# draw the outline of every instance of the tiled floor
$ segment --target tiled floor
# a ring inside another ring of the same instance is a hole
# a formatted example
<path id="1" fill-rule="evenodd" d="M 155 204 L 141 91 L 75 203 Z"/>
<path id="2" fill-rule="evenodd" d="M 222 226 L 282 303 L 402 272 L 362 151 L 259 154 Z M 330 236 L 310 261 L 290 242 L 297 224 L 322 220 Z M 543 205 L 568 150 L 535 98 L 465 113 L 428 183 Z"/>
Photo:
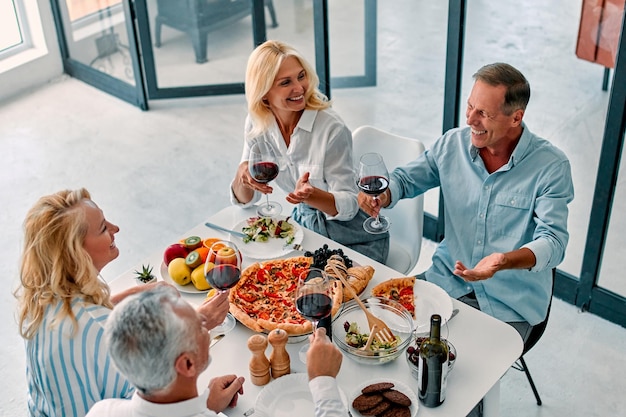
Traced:
<path id="1" fill-rule="evenodd" d="M 240 156 L 242 126 L 246 110 L 243 96 L 228 96 L 152 102 L 150 111 L 143 112 L 78 81 L 64 77 L 43 88 L 0 105 L 0 195 L 3 208 L 0 214 L 0 271 L 8 289 L 0 294 L 0 333 L 5 337 L 0 347 L 1 393 L 0 416 L 25 416 L 24 350 L 14 322 L 14 300 L 9 289 L 16 285 L 22 237 L 20 225 L 27 210 L 39 196 L 64 188 L 87 187 L 110 220 L 122 227 L 117 239 L 121 257 L 103 270 L 104 279 L 111 280 L 227 204 L 227 188 Z M 608 95 L 600 91 L 602 68 L 577 60 L 572 53 L 578 15 L 568 0 L 559 0 L 560 15 L 530 7 L 504 7 L 497 13 L 490 11 L 487 2 L 473 2 L 468 12 L 467 73 L 487 62 L 504 59 L 524 69 L 534 91 L 526 117 L 531 129 L 549 138 L 566 151 L 572 161 L 577 197 L 571 207 L 572 240 L 563 269 L 578 275 L 582 254 L 596 167 L 587 161 L 597 159 Z M 623 358 L 626 330 L 555 299 L 549 326 L 541 342 L 526 357 L 544 401 L 543 407 L 537 407 L 524 375 L 511 369 L 502 379 L 501 402 L 502 416 L 601 416 L 620 415 L 624 402 L 626 363 Z M 333 91 L 335 107 L 352 129 L 368 123 L 400 134 L 423 138 L 428 147 L 441 129 L 441 111 L 445 49 L 440 40 L 446 11 L 432 1 L 429 6 L 410 1 L 404 3 L 407 13 L 420 12 L 422 25 L 412 25 L 394 15 L 387 2 L 379 2 L 379 74 L 377 87 Z M 433 248 L 432 242 L 425 241 L 419 263 L 427 268 Z M 426 202 L 430 212 L 436 211 L 436 197 Z M 528 56 L 541 58 L 536 66 L 527 63 Z"/>

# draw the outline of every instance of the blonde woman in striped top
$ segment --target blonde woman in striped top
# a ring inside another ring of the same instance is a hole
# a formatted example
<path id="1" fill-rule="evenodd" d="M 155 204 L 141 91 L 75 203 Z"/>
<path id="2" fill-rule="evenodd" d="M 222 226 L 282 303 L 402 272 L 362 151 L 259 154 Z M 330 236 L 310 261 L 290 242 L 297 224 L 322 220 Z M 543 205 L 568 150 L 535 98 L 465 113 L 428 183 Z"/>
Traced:
<path id="1" fill-rule="evenodd" d="M 28 406 L 30 416 L 55 416 L 84 417 L 92 405 L 101 399 L 130 397 L 134 390 L 125 377 L 115 369 L 103 341 L 104 325 L 115 304 L 129 295 L 161 285 L 169 285 L 162 281 L 132 288 L 112 296 L 109 287 L 99 276 L 101 270 L 119 255 L 114 236 L 120 228 L 107 220 L 86 189 L 62 191 L 40 198 L 28 213 L 24 223 L 25 239 L 20 273 L 21 285 L 14 293 L 18 301 L 18 321 L 20 333 L 25 340 L 27 359 Z M 228 293 L 213 297 L 197 308 L 204 317 L 205 328 L 210 329 L 223 321 L 229 309 Z"/>
<path id="2" fill-rule="evenodd" d="M 18 318 L 21 334 L 25 340 L 27 356 L 28 407 L 30 416 L 84 416 L 96 401 L 106 398 L 124 398 L 132 396 L 133 388 L 124 376 L 116 370 L 102 341 L 105 322 L 114 305 L 107 284 L 98 277 L 101 269 L 120 254 L 113 237 L 120 229 L 105 219 L 101 209 L 93 202 L 87 189 L 67 190 L 43 197 L 31 208 L 24 223 L 25 238 L 21 269 L 21 285 L 15 292 L 18 302 Z M 134 288 L 118 297 L 120 299 L 138 290 Z"/>

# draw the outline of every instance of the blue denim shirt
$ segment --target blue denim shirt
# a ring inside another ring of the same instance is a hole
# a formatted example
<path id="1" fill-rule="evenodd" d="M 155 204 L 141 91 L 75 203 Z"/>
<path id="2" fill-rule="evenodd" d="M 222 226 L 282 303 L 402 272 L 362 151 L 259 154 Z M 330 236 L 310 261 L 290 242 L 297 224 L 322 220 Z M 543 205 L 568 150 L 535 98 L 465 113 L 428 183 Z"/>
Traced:
<path id="1" fill-rule="evenodd" d="M 492 174 L 487 171 L 477 149 L 471 143 L 469 127 L 450 130 L 435 142 L 433 146 L 417 159 L 403 167 L 396 168 L 391 175 L 390 188 L 392 200 L 391 207 L 400 199 L 414 197 L 440 185 L 445 200 L 445 238 L 434 252 L 432 265 L 426 272 L 426 279 L 439 285 L 455 299 L 474 290 L 481 310 L 503 321 L 526 321 L 534 326 L 545 318 L 551 294 L 551 270 L 563 260 L 569 236 L 567 230 L 568 205 L 574 196 L 570 165 L 564 153 L 547 141 L 536 136 L 523 124 L 523 133 L 508 163 Z M 495 252 L 509 252 L 524 247 L 530 249 L 536 257 L 536 265 L 529 270 L 500 270 L 492 278 L 477 282 L 466 282 L 452 273 L 456 259 L 472 268 L 484 257 Z"/>

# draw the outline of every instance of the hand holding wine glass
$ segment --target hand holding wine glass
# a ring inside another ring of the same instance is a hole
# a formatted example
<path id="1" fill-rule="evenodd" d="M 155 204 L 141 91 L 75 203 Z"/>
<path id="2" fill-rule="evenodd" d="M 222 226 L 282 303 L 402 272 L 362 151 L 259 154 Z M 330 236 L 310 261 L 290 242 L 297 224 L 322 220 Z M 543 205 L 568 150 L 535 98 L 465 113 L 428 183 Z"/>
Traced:
<path id="1" fill-rule="evenodd" d="M 323 270 L 316 268 L 309 268 L 300 275 L 294 298 L 296 308 L 301 315 L 312 322 L 312 332 L 316 331 L 318 322 L 322 319 L 330 315 L 332 308 L 331 286 L 329 278 Z M 304 361 L 309 346 L 307 343 L 300 351 L 300 359 Z"/>
<path id="2" fill-rule="evenodd" d="M 274 149 L 271 144 L 260 138 L 251 146 L 248 167 L 250 174 L 255 181 L 265 184 L 268 183 L 277 177 L 279 172 L 278 158 Z M 258 206 L 257 214 L 262 217 L 271 217 L 279 215 L 282 211 L 282 207 L 279 203 L 269 200 L 269 195 L 266 193 L 266 203 Z"/>
<path id="3" fill-rule="evenodd" d="M 236 245 L 229 241 L 218 241 L 213 244 L 210 249 L 205 263 L 204 270 L 205 278 L 210 285 L 221 293 L 225 292 L 236 284 L 240 280 L 242 256 Z M 233 329 L 236 323 L 234 318 L 229 312 L 223 323 L 210 331 L 215 334 L 226 333 Z"/>
<path id="4" fill-rule="evenodd" d="M 361 191 L 369 195 L 372 195 L 375 200 L 379 200 L 379 195 L 385 192 L 389 185 L 389 175 L 381 154 L 375 153 L 367 153 L 361 156 L 359 165 L 358 180 L 357 184 Z M 378 234 L 383 233 L 389 230 L 391 223 L 385 216 L 378 214 L 375 218 L 371 217 L 365 220 L 363 224 L 364 229 L 369 233 L 374 234 Z"/>

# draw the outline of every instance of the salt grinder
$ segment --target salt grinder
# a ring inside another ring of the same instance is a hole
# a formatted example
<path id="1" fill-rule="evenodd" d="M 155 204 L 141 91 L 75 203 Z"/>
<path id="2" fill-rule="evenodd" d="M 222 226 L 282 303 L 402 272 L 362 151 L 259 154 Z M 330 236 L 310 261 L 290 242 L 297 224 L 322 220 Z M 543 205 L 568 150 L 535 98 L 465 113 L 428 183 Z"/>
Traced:
<path id="1" fill-rule="evenodd" d="M 249 364 L 250 377 L 251 381 L 254 385 L 261 386 L 270 382 L 270 363 L 265 354 L 265 351 L 268 344 L 268 339 L 263 335 L 257 334 L 250 337 L 247 343 L 248 347 L 252 354 Z"/>
<path id="2" fill-rule="evenodd" d="M 285 330 L 280 329 L 276 329 L 269 332 L 268 339 L 273 348 L 270 358 L 271 375 L 274 379 L 290 373 L 290 358 L 286 348 L 288 336 Z"/>

